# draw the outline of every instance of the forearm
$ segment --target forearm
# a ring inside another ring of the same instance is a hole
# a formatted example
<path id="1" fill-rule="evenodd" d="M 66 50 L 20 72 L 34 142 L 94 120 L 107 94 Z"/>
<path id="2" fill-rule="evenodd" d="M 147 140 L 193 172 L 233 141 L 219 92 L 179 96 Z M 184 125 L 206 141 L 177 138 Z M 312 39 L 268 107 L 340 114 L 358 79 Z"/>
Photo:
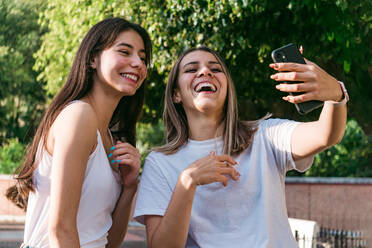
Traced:
<path id="1" fill-rule="evenodd" d="M 346 104 L 339 106 L 335 105 L 330 102 L 326 101 L 323 108 L 318 121 L 319 123 L 319 129 L 320 133 L 323 138 L 324 146 L 329 147 L 338 143 L 342 140 L 346 126 L 347 114 L 347 109 Z"/>
<path id="2" fill-rule="evenodd" d="M 154 232 L 149 243 L 151 248 L 164 247 L 185 247 L 186 242 L 187 238 L 193 201 L 196 189 L 196 186 L 189 177 L 182 172 L 179 177 L 170 202 L 167 209 L 165 214 L 160 223 Z"/>
<path id="3" fill-rule="evenodd" d="M 308 156 L 313 155 L 327 148 L 340 142 L 343 136 L 346 127 L 347 111 L 346 105 L 337 106 L 329 102 L 325 102 L 319 118 L 318 120 L 313 122 L 303 123 L 296 127 L 292 136 L 292 153 L 294 160 L 299 160 Z"/>
<path id="4" fill-rule="evenodd" d="M 125 187 L 118 201 L 112 216 L 113 222 L 111 227 L 108 233 L 108 243 L 105 247 L 120 247 L 120 246 L 124 239 L 125 235 L 127 231 L 128 224 L 130 220 L 130 216 L 134 197 L 137 191 L 137 183 L 132 187 Z"/>

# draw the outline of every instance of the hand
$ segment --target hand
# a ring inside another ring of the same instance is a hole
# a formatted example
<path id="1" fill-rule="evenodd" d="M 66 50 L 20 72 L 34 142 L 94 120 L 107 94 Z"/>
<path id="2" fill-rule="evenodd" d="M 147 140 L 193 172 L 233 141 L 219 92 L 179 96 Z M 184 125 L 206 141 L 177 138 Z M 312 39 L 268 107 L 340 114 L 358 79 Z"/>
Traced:
<path id="1" fill-rule="evenodd" d="M 238 181 L 240 174 L 233 166 L 237 164 L 230 156 L 224 155 L 216 156 L 214 152 L 211 152 L 209 155 L 196 161 L 186 168 L 182 173 L 186 178 L 190 179 L 192 184 L 197 185 L 202 185 L 209 184 L 215 182 L 221 182 L 225 186 L 227 186 L 229 179 L 228 174 L 233 180 Z"/>
<path id="2" fill-rule="evenodd" d="M 289 92 L 293 93 L 297 92 L 301 92 L 304 94 L 294 95 L 290 95 L 283 97 L 283 100 L 293 103 L 299 103 L 312 100 L 329 101 L 327 100 L 337 101 L 337 102 L 342 100 L 343 94 L 342 90 L 337 80 L 322 69 L 317 65 L 309 60 L 305 59 L 306 64 L 290 63 L 278 63 L 270 64 L 270 67 L 278 71 L 279 72 L 270 76 L 276 81 L 304 81 L 302 82 L 288 84 L 284 83 L 277 84 L 275 88 L 283 92 Z"/>
<path id="3" fill-rule="evenodd" d="M 141 156 L 138 150 L 129 143 L 124 143 L 118 140 L 112 153 L 112 156 L 117 164 L 118 164 L 119 170 L 121 174 L 124 186 L 129 187 L 137 185 L 137 180 L 139 173 L 141 165 Z"/>

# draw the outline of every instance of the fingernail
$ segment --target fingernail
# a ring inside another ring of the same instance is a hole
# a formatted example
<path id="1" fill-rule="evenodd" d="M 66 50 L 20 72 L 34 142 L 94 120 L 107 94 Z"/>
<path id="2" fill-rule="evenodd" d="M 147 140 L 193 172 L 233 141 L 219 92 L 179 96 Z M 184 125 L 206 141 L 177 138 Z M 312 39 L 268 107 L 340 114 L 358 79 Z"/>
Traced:
<path id="1" fill-rule="evenodd" d="M 111 151 L 115 149 L 115 146 L 112 146 L 110 149 Z"/>
<path id="2" fill-rule="evenodd" d="M 111 160 L 111 164 L 114 164 L 115 162 L 115 160 Z"/>
<path id="3" fill-rule="evenodd" d="M 274 74 L 269 77 L 272 79 L 276 79 L 277 75 L 275 74 Z"/>
<path id="4" fill-rule="evenodd" d="M 108 156 L 109 159 L 113 154 L 111 152 Z"/>
<path id="5" fill-rule="evenodd" d="M 275 89 L 280 89 L 281 86 L 279 84 L 275 86 L 277 88 Z"/>
<path id="6" fill-rule="evenodd" d="M 118 163 L 122 161 L 120 160 L 116 160 L 117 163 L 118 161 Z"/>

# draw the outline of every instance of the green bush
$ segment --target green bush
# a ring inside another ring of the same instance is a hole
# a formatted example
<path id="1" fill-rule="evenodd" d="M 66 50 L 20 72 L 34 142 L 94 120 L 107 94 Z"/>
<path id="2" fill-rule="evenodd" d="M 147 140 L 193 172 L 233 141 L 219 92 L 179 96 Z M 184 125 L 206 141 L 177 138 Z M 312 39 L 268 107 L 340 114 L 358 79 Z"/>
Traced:
<path id="1" fill-rule="evenodd" d="M 347 122 L 346 130 L 342 141 L 338 144 L 316 155 L 314 159 L 314 163 L 310 169 L 306 173 L 302 174 L 295 172 L 291 172 L 287 175 L 319 177 L 372 177 L 372 154 L 371 137 L 367 136 L 359 125 L 355 120 L 352 119 Z"/>
<path id="2" fill-rule="evenodd" d="M 25 146 L 18 141 L 18 139 L 11 139 L 9 140 L 8 140 L 7 144 L 0 148 L 0 174 L 12 174 L 18 166 L 22 160 L 23 156 L 24 156 Z"/>
<path id="3" fill-rule="evenodd" d="M 151 148 L 162 144 L 164 140 L 164 126 L 163 126 L 161 121 L 159 121 L 155 124 L 147 123 L 138 123 L 137 128 L 137 142 L 136 146 L 142 156 L 142 165 L 144 161 L 144 159 L 150 151 Z"/>

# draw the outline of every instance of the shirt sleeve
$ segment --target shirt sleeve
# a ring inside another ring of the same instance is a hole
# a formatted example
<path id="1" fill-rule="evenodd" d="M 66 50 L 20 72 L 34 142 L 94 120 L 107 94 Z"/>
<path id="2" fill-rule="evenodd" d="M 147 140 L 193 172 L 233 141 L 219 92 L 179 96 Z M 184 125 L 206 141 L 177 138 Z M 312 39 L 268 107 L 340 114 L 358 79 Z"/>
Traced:
<path id="1" fill-rule="evenodd" d="M 280 171 L 284 174 L 289 170 L 296 169 L 296 165 L 305 164 L 306 169 L 310 167 L 313 161 L 313 156 L 310 156 L 301 160 L 294 162 L 291 149 L 291 139 L 293 132 L 295 128 L 300 122 L 293 121 L 284 119 L 270 119 L 265 121 L 261 124 L 264 132 L 264 134 L 269 142 L 276 161 L 275 161 Z"/>
<path id="2" fill-rule="evenodd" d="M 166 210 L 170 201 L 172 194 L 172 190 L 166 179 L 166 178 L 159 167 L 160 165 L 155 162 L 156 160 L 150 154 L 146 159 L 144 164 L 144 168 L 140 179 L 140 183 L 136 203 L 134 214 L 134 219 L 140 223 L 144 224 L 144 219 L 145 215 L 157 215 L 164 216 Z"/>

